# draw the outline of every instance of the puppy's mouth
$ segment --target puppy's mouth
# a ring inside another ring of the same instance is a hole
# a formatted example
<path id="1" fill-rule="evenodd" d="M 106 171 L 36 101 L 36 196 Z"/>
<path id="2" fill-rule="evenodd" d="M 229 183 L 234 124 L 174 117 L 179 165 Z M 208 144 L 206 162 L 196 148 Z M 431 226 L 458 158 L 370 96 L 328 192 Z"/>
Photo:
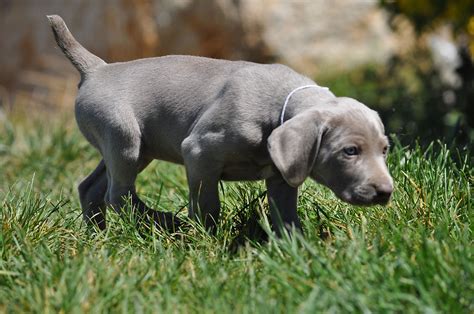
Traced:
<path id="1" fill-rule="evenodd" d="M 352 205 L 363 206 L 382 205 L 386 205 L 390 200 L 390 194 L 381 194 L 377 193 L 375 189 L 367 187 L 357 187 L 351 191 L 343 191 L 340 196 L 342 200 Z"/>

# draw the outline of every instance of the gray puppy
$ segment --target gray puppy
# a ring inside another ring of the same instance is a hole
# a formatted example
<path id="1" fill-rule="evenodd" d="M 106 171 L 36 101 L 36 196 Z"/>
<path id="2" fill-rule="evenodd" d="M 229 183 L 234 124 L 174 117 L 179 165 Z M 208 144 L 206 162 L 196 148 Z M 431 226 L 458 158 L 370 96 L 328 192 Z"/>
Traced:
<path id="1" fill-rule="evenodd" d="M 297 213 L 297 189 L 308 176 L 328 187 L 342 200 L 357 205 L 386 204 L 389 200 L 394 186 L 386 165 L 388 144 L 383 125 L 377 113 L 354 99 L 339 97 L 285 66 L 276 64 L 267 65 L 240 61 L 230 61 L 188 56 L 168 56 L 108 64 L 82 47 L 72 36 L 61 17 L 53 15 L 48 17 L 58 45 L 81 74 L 75 109 L 76 119 L 81 132 L 92 145 L 99 150 L 103 158 L 96 169 L 78 186 L 85 221 L 105 229 L 105 208 L 108 204 L 117 210 L 124 205 L 125 197 L 130 196 L 135 209 L 159 223 L 169 226 L 173 223 L 171 214 L 150 210 L 137 196 L 135 186 L 137 176 L 154 158 L 185 165 L 190 194 L 189 215 L 202 221 L 207 228 L 213 229 L 219 218 L 220 204 L 218 193 L 218 180 L 266 180 L 271 218 L 275 231 L 302 229 Z"/>

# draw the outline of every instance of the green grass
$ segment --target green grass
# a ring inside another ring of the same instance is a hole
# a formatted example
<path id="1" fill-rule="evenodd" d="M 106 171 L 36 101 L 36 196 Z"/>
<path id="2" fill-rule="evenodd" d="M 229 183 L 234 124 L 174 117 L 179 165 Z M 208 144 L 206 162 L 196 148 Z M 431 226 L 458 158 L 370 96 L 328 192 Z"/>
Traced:
<path id="1" fill-rule="evenodd" d="M 305 236 L 278 240 L 273 238 L 266 244 L 248 243 L 233 251 L 234 239 L 240 235 L 251 212 L 268 210 L 265 200 L 257 196 L 265 189 L 261 183 L 223 184 L 221 188 L 223 207 L 222 223 L 216 237 L 211 237 L 198 226 L 192 226 L 177 234 L 167 234 L 155 229 L 151 234 L 141 234 L 134 228 L 133 219 L 110 213 L 108 231 L 95 235 L 82 224 L 76 186 L 94 167 L 99 159 L 97 153 L 84 141 L 70 116 L 61 120 L 46 118 L 30 121 L 0 122 L 0 312 L 213 312 L 276 313 L 297 312 L 425 312 L 474 313 L 474 273 L 473 200 L 471 191 L 473 182 L 472 159 L 468 152 L 454 153 L 441 143 L 433 143 L 430 147 L 408 149 L 395 145 L 389 157 L 389 167 L 396 183 L 396 190 L 391 204 L 386 207 L 359 208 L 340 202 L 328 190 L 309 181 L 300 190 L 299 214 L 303 221 Z M 138 191 L 150 205 L 161 210 L 176 211 L 187 203 L 187 188 L 182 167 L 155 161 L 138 179 Z"/>

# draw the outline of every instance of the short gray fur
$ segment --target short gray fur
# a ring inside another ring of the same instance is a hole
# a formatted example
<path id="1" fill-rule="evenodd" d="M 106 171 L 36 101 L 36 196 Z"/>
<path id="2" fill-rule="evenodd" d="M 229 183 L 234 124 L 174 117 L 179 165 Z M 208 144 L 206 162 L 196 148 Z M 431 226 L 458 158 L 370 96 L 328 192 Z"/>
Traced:
<path id="1" fill-rule="evenodd" d="M 308 78 L 283 65 L 221 60 L 190 56 L 168 56 L 108 64 L 85 49 L 75 40 L 59 16 L 48 16 L 59 46 L 81 73 L 81 80 L 75 106 L 76 120 L 81 131 L 89 142 L 100 151 L 103 158 L 95 171 L 80 184 L 79 191 L 85 220 L 105 229 L 105 206 L 109 205 L 117 209 L 123 205 L 125 195 L 130 195 L 136 209 L 163 225 L 172 226 L 172 214 L 149 210 L 135 193 L 135 181 L 138 174 L 155 158 L 185 165 L 190 193 L 189 216 L 200 218 L 208 228 L 213 229 L 219 218 L 220 204 L 218 194 L 218 180 L 266 180 L 273 225 L 278 234 L 283 226 L 289 230 L 302 228 L 297 215 L 297 187 L 309 176 L 333 190 L 339 198 L 351 203 L 365 205 L 387 202 L 393 189 L 393 183 L 386 166 L 383 151 L 387 144 L 383 126 L 376 112 L 353 99 L 337 97 L 326 89 L 309 88 L 297 92 L 290 99 L 285 115 L 285 123 L 280 126 L 279 119 L 286 96 L 297 87 L 315 83 Z M 356 145 L 362 152 L 356 157 L 346 155 L 343 148 Z"/>

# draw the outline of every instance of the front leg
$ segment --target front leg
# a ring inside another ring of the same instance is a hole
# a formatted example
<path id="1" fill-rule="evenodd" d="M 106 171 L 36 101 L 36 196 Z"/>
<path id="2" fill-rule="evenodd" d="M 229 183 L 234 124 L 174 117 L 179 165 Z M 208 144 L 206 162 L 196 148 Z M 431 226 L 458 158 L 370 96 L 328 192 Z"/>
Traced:
<path id="1" fill-rule="evenodd" d="M 278 174 L 266 179 L 266 183 L 268 194 L 268 200 L 270 208 L 270 213 L 274 231 L 280 236 L 284 227 L 290 234 L 294 228 L 295 229 L 300 232 L 302 232 L 301 224 L 297 214 L 297 195 L 298 189 L 287 184 L 280 174 Z"/>
<path id="2" fill-rule="evenodd" d="M 218 180 L 214 178 L 197 176 L 192 174 L 188 176 L 188 181 L 190 193 L 189 199 L 190 201 L 189 216 L 194 219 L 198 218 L 211 233 L 215 233 L 216 227 L 219 219 L 220 209 L 220 202 L 218 194 Z M 192 173 L 192 170 L 188 171 Z"/>
<path id="3" fill-rule="evenodd" d="M 194 219 L 198 218 L 211 233 L 215 232 L 219 217 L 220 211 L 220 202 L 218 192 L 218 184 L 221 173 L 219 163 L 215 161 L 212 157 L 206 154 L 200 149 L 198 149 L 197 143 L 188 141 L 183 144 L 183 154 L 189 189 L 189 217 Z"/>

